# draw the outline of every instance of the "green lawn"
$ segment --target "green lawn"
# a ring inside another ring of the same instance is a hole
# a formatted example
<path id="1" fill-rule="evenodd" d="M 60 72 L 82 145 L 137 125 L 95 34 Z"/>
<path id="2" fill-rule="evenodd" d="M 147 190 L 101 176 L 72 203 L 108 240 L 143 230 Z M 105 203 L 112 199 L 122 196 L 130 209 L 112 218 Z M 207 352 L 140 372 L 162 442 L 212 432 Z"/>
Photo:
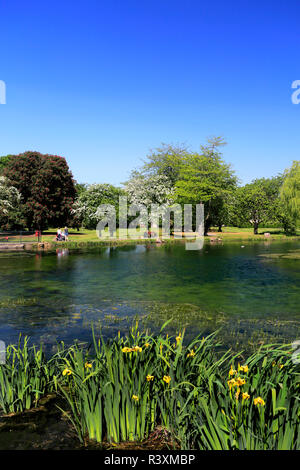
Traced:
<path id="1" fill-rule="evenodd" d="M 277 240 L 284 239 L 284 240 L 293 239 L 300 237 L 300 232 L 299 228 L 295 237 L 286 236 L 281 228 L 273 228 L 263 227 L 259 229 L 259 234 L 254 236 L 252 228 L 223 227 L 222 232 L 218 232 L 216 228 L 212 228 L 207 239 L 216 237 L 221 238 L 225 241 L 233 240 L 266 240 L 264 233 L 267 232 L 271 234 L 270 238 L 273 240 Z M 103 241 L 99 239 L 96 233 L 96 230 L 81 229 L 78 231 L 75 229 L 69 229 L 69 242 L 76 243 L 98 242 Z M 55 241 L 56 229 L 50 229 L 43 232 L 42 242 L 50 242 Z M 144 232 L 144 228 L 141 232 L 140 237 L 135 237 L 132 239 L 141 239 Z M 117 230 L 117 237 L 115 241 L 119 241 L 119 230 Z M 120 237 L 123 241 L 125 237 Z M 129 237 L 127 241 L 131 241 Z"/>

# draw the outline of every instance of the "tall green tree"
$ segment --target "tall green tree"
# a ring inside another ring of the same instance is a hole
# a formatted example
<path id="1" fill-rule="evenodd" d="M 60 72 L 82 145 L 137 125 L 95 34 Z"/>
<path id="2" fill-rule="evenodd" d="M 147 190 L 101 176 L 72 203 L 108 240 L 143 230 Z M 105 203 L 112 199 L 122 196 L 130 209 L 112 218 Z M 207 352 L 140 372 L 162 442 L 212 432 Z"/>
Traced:
<path id="1" fill-rule="evenodd" d="M 174 145 L 170 144 L 164 144 L 152 151 L 147 156 L 143 166 L 140 171 L 143 174 L 147 176 L 152 176 L 157 175 L 164 176 L 168 181 L 171 186 L 175 186 L 176 182 L 178 179 L 181 165 L 184 159 L 187 155 L 188 151 L 187 147 L 183 144 Z"/>
<path id="2" fill-rule="evenodd" d="M 179 176 L 175 186 L 176 188 L 176 193 L 179 202 L 187 204 L 188 203 L 194 204 L 203 203 L 205 212 L 204 231 L 206 235 L 211 226 L 216 222 L 220 228 L 225 219 L 224 203 L 236 187 L 237 179 L 230 165 L 223 161 L 218 147 L 225 144 L 219 138 L 215 138 L 210 141 L 208 145 L 201 148 L 202 153 L 188 153 L 182 160 L 180 167 Z"/>
<path id="3" fill-rule="evenodd" d="M 272 178 L 268 179 L 269 184 L 266 188 L 270 203 L 269 220 L 273 222 L 278 223 L 284 230 L 285 234 L 295 234 L 296 231 L 297 219 L 289 209 L 288 205 L 281 196 L 286 179 L 287 179 L 288 171 L 284 173 Z"/>
<path id="4" fill-rule="evenodd" d="M 300 161 L 294 161 L 291 168 L 285 171 L 284 180 L 281 188 L 280 195 L 280 200 L 282 204 L 284 210 L 294 222 L 295 226 L 300 219 Z"/>
<path id="5" fill-rule="evenodd" d="M 234 196 L 235 200 L 235 213 L 242 223 L 249 223 L 253 226 L 254 234 L 258 234 L 259 225 L 264 222 L 276 219 L 276 206 L 278 202 L 279 191 L 282 179 L 281 176 L 273 178 L 262 178 L 254 180 L 253 182 L 237 189 Z"/>

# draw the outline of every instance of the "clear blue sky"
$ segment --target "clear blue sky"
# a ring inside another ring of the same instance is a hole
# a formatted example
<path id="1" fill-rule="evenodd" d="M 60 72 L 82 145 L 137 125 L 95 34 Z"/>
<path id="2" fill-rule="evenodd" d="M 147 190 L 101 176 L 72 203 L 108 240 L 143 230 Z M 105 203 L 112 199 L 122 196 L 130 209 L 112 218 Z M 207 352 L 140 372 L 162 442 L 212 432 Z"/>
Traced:
<path id="1" fill-rule="evenodd" d="M 225 160 L 231 162 L 242 182 L 246 183 L 256 177 L 271 176 L 281 172 L 300 156 L 300 106 L 291 103 L 292 82 L 300 78 L 300 2 L 296 0 L 231 1 L 171 0 L 78 0 L 24 1 L 0 0 L 0 79 L 7 83 L 7 105 L 0 105 L 0 155 L 31 150 L 61 155 L 66 158 L 75 177 L 80 182 L 107 182 L 118 184 L 127 179 L 131 170 L 138 166 L 149 149 L 159 146 L 161 142 L 172 143 L 186 142 L 195 151 L 210 135 L 223 135 L 228 143 L 224 153 Z"/>

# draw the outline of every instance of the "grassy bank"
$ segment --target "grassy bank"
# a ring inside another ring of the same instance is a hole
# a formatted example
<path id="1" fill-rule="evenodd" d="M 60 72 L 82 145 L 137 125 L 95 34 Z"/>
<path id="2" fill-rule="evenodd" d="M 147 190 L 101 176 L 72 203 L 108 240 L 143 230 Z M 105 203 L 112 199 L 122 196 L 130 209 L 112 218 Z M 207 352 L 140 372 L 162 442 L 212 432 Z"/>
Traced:
<path id="1" fill-rule="evenodd" d="M 218 237 L 223 239 L 224 241 L 229 240 L 243 239 L 258 240 L 266 240 L 265 233 L 270 233 L 270 239 L 277 240 L 285 239 L 287 240 L 296 238 L 300 239 L 300 230 L 298 230 L 296 235 L 292 236 L 287 236 L 281 228 L 273 228 L 263 227 L 259 229 L 259 235 L 254 235 L 252 228 L 224 227 L 222 228 L 222 232 L 218 232 L 216 228 L 212 227 L 207 239 Z M 81 229 L 79 231 L 70 229 L 69 234 L 69 242 L 105 242 L 105 240 L 99 240 L 95 230 Z M 127 242 L 139 240 L 146 241 L 142 238 L 143 234 L 142 232 L 137 238 L 129 229 L 129 235 L 127 239 L 119 238 L 119 230 L 115 234 L 116 239 L 106 241 Z M 43 242 L 53 242 L 56 234 L 56 229 L 52 229 L 43 232 Z M 148 239 L 149 242 L 156 240 Z M 170 240 L 174 240 L 172 236 Z"/>
<path id="2" fill-rule="evenodd" d="M 274 240 L 279 241 L 300 240 L 300 231 L 299 229 L 295 235 L 286 235 L 282 228 L 273 228 L 263 227 L 259 229 L 259 234 L 255 235 L 252 228 L 225 227 L 223 227 L 222 232 L 218 232 L 216 227 L 211 229 L 210 236 L 219 237 L 225 242 L 228 241 L 263 241 Z M 270 236 L 266 236 L 265 234 L 270 234 Z"/>
<path id="3" fill-rule="evenodd" d="M 138 238 L 133 236 L 126 238 L 119 238 L 118 229 L 115 238 L 99 239 L 95 230 L 80 229 L 79 231 L 70 229 L 68 242 L 56 242 L 56 229 L 50 229 L 44 232 L 40 240 L 46 249 L 55 249 L 60 247 L 64 247 L 72 249 L 91 248 L 114 246 L 128 246 L 138 244 L 156 244 L 156 238 L 143 239 L 142 234 Z M 216 228 L 212 228 L 208 235 L 205 238 L 205 243 L 258 242 L 270 242 L 275 241 L 292 242 L 300 240 L 300 229 L 295 236 L 286 236 L 281 228 L 261 228 L 258 235 L 254 235 L 252 229 L 248 228 L 241 229 L 234 227 L 223 227 L 222 232 L 218 232 Z M 194 240 L 188 234 L 186 238 L 177 239 L 173 236 L 169 239 L 164 239 L 163 244 L 183 243 Z M 26 249 L 37 249 L 42 247 L 38 243 L 28 239 L 23 234 L 22 239 Z M 268 233 L 271 235 L 266 237 L 264 233 Z"/>
<path id="4" fill-rule="evenodd" d="M 290 345 L 264 345 L 242 362 L 240 355 L 235 355 L 230 351 L 221 354 L 215 333 L 205 338 L 198 336 L 187 345 L 183 344 L 184 331 L 179 332 L 171 338 L 161 332 L 157 337 L 141 332 L 136 327 L 125 337 L 118 336 L 107 343 L 93 337 L 91 349 L 83 349 L 78 345 L 65 349 L 62 344 L 55 355 L 46 360 L 41 349 L 29 348 L 27 342 L 8 347 L 6 364 L 0 366 L 0 407 L 3 413 L 23 412 L 38 405 L 41 398 L 47 394 L 54 393 L 60 398 L 60 408 L 76 430 L 79 440 L 83 445 L 91 441 L 98 442 L 99 448 L 106 442 L 118 447 L 124 442 L 138 443 L 146 438 L 157 429 L 162 429 L 171 436 L 174 447 L 184 449 L 248 449 L 300 449 L 300 411 L 299 402 L 300 366 L 296 362 Z"/>
<path id="5" fill-rule="evenodd" d="M 137 244 L 156 244 L 157 240 L 153 238 L 144 239 L 142 233 L 137 236 L 132 232 L 127 238 L 119 238 L 119 231 L 116 232 L 115 238 L 99 239 L 95 230 L 80 229 L 79 231 L 71 229 L 69 232 L 69 238 L 67 242 L 56 242 L 56 229 L 50 229 L 43 232 L 40 242 L 47 249 L 53 249 L 64 246 L 71 249 L 81 248 L 115 246 L 127 246 Z M 254 235 L 252 228 L 223 227 L 222 232 L 218 232 L 214 226 L 205 238 L 205 243 L 253 242 L 269 242 L 276 241 L 291 242 L 300 240 L 300 229 L 294 236 L 286 236 L 281 228 L 260 228 L 259 234 Z M 36 238 L 23 232 L 22 237 L 22 241 L 26 249 L 36 249 L 41 247 Z M 176 238 L 172 235 L 169 239 L 163 239 L 163 244 L 182 243 L 193 240 L 189 234 L 181 234 L 182 238 Z M 21 237 L 11 236 L 8 241 L 18 243 Z M 266 237 L 266 233 L 271 235 Z"/>

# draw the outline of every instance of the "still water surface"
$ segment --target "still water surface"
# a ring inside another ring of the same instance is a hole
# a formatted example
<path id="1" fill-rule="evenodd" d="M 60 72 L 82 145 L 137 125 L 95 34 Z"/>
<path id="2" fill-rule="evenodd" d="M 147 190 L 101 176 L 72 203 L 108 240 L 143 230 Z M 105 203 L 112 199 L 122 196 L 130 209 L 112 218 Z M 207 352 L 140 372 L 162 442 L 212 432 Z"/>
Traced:
<path id="1" fill-rule="evenodd" d="M 114 336 L 118 330 L 126 331 L 136 317 L 144 319 L 144 323 L 155 330 L 166 320 L 172 317 L 174 330 L 186 324 L 188 334 L 202 333 L 206 334 L 221 326 L 225 327 L 227 341 L 232 341 L 233 337 L 242 333 L 248 337 L 258 332 L 280 338 L 297 339 L 300 322 L 300 242 L 279 243 L 261 242 L 246 245 L 243 249 L 240 243 L 221 245 L 206 245 L 202 251 L 185 251 L 184 244 L 158 247 L 135 246 L 106 248 L 91 251 L 71 252 L 64 250 L 52 253 L 0 253 L 0 339 L 8 342 L 16 342 L 20 333 L 30 336 L 34 343 L 42 342 L 50 349 L 61 339 L 70 345 L 74 340 L 87 341 L 91 340 L 91 322 L 98 329 L 101 325 L 104 336 Z M 22 297 L 28 305 L 16 305 L 12 303 Z"/>

